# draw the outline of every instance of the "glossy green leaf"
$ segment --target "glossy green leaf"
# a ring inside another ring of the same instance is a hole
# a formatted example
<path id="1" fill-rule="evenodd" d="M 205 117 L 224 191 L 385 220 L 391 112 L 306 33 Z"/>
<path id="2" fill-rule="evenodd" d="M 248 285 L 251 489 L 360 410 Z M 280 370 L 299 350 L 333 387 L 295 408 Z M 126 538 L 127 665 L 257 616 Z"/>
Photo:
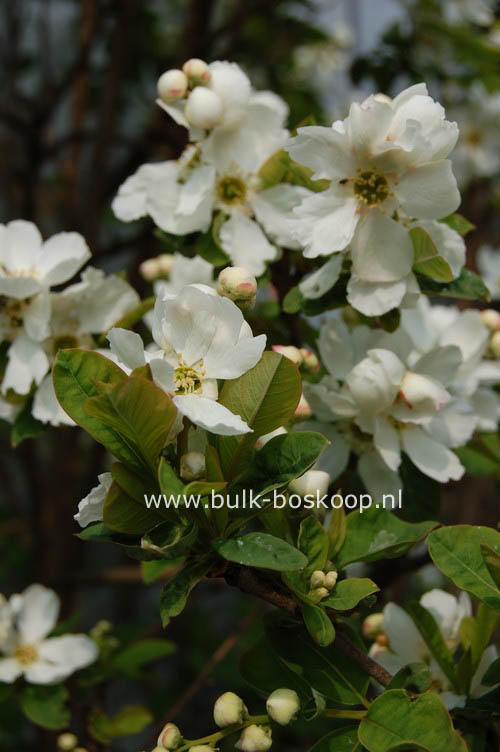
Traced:
<path id="1" fill-rule="evenodd" d="M 345 540 L 335 559 L 336 567 L 341 568 L 353 562 L 373 561 L 383 558 L 394 558 L 402 555 L 426 535 L 437 523 L 431 521 L 419 523 L 409 523 L 402 520 L 390 511 L 373 507 L 363 512 L 355 511 L 347 515 L 347 527 Z"/>
<path id="2" fill-rule="evenodd" d="M 92 542 L 113 544 L 129 557 L 136 560 L 145 561 L 158 558 L 157 556 L 144 550 L 140 544 L 140 537 L 137 535 L 132 535 L 120 534 L 107 527 L 102 523 L 96 523 L 90 525 L 80 532 L 77 537 L 83 540 Z"/>
<path id="3" fill-rule="evenodd" d="M 166 559 L 174 559 L 187 554 L 193 546 L 196 540 L 198 533 L 198 529 L 195 524 L 191 524 L 186 526 L 176 525 L 169 522 L 164 522 L 152 529 L 142 538 L 141 545 L 143 549 L 156 553 L 159 556 Z"/>
<path id="4" fill-rule="evenodd" d="M 226 381 L 220 395 L 219 402 L 235 414 L 240 416 L 252 429 L 252 433 L 241 436 L 216 436 L 216 444 L 224 477 L 227 481 L 233 479 L 245 471 L 248 463 L 252 456 L 253 447 L 257 438 L 287 423 L 293 414 L 301 396 L 301 379 L 297 367 L 288 359 L 274 352 L 265 352 L 257 365 L 237 379 Z"/>
<path id="5" fill-rule="evenodd" d="M 330 513 L 327 532 L 329 544 L 328 558 L 333 559 L 337 554 L 341 548 L 344 542 L 347 529 L 347 518 L 343 506 L 333 509 Z"/>
<path id="6" fill-rule="evenodd" d="M 307 559 L 305 555 L 284 540 L 268 534 L 259 532 L 253 532 L 240 537 L 213 541 L 211 546 L 225 559 L 243 565 L 270 569 L 278 571 L 284 571 L 302 569 L 307 565 Z"/>
<path id="7" fill-rule="evenodd" d="M 399 670 L 393 677 L 387 689 L 402 689 L 419 694 L 426 691 L 430 688 L 433 681 L 433 677 L 429 667 L 424 663 L 417 662 L 408 664 Z"/>
<path id="8" fill-rule="evenodd" d="M 183 611 L 190 593 L 195 586 L 203 579 L 209 570 L 212 562 L 207 558 L 206 559 L 188 562 L 171 581 L 166 584 L 162 592 L 160 603 L 160 613 L 162 622 L 164 629 L 168 624 L 170 619 L 178 615 Z"/>
<path id="9" fill-rule="evenodd" d="M 27 685 L 22 691 L 19 698 L 22 710 L 27 718 L 34 723 L 45 728 L 55 730 L 68 726 L 70 719 L 70 712 L 66 704 L 69 698 L 69 693 L 63 685 L 57 684 L 48 686 L 42 685 Z"/>
<path id="10" fill-rule="evenodd" d="M 13 422 L 10 434 L 11 445 L 16 449 L 25 439 L 35 438 L 45 431 L 47 426 L 33 417 L 32 412 L 32 400 L 29 400 L 20 411 Z"/>
<path id="11" fill-rule="evenodd" d="M 464 267 L 459 277 L 451 282 L 445 285 L 418 274 L 419 285 L 422 293 L 432 296 L 441 296 L 469 300 L 481 300 L 488 301 L 490 298 L 490 292 L 480 277 L 475 273 Z"/>
<path id="12" fill-rule="evenodd" d="M 478 526 L 458 525 L 437 529 L 427 539 L 430 554 L 436 566 L 460 588 L 469 592 L 479 600 L 500 611 L 500 590 L 491 574 L 485 561 L 481 546 L 487 544 L 496 554 L 500 553 L 500 533 L 492 528 Z"/>
<path id="13" fill-rule="evenodd" d="M 430 752 L 467 752 L 467 747 L 463 739 L 453 727 L 450 717 L 439 697 L 434 692 L 427 692 L 412 700 L 404 690 L 394 689 L 385 692 L 373 701 L 359 727 L 358 736 L 361 743 L 370 752 L 386 752 L 397 749 L 402 750 L 410 744 Z"/>
<path id="14" fill-rule="evenodd" d="M 445 218 L 440 221 L 448 225 L 452 229 L 459 233 L 461 236 L 465 236 L 467 234 L 471 231 L 475 229 L 475 225 L 474 225 L 467 219 L 458 213 L 454 213 Z"/>
<path id="15" fill-rule="evenodd" d="M 309 752 L 361 752 L 356 728 L 349 727 L 334 730 L 323 737 L 310 748 Z"/>
<path id="16" fill-rule="evenodd" d="M 323 527 L 317 518 L 313 515 L 309 515 L 300 523 L 297 545 L 298 549 L 303 552 L 306 557 L 308 562 L 304 572 L 305 580 L 309 580 L 313 571 L 324 569 L 328 558 L 328 552 L 329 542 L 328 537 Z"/>
<path id="17" fill-rule="evenodd" d="M 152 508 L 148 509 L 144 500 L 139 501 L 131 496 L 115 481 L 110 488 L 104 502 L 103 513 L 103 521 L 106 527 L 117 533 L 135 536 L 140 536 L 166 519 L 160 510 Z"/>
<path id="18" fill-rule="evenodd" d="M 335 629 L 330 619 L 324 610 L 319 606 L 302 603 L 301 608 L 302 614 L 307 631 L 315 643 L 323 647 L 330 645 L 335 640 Z"/>
<path id="19" fill-rule="evenodd" d="M 439 253 L 430 235 L 423 228 L 415 227 L 408 232 L 413 245 L 414 255 L 414 261 L 413 270 L 422 275 L 438 282 L 449 282 L 453 280 L 454 276 L 453 272 L 448 262 Z"/>
<path id="20" fill-rule="evenodd" d="M 327 608 L 331 608 L 339 611 L 353 609 L 363 599 L 379 590 L 378 586 L 370 578 L 350 578 L 337 582 L 331 594 L 321 601 L 321 605 Z"/>

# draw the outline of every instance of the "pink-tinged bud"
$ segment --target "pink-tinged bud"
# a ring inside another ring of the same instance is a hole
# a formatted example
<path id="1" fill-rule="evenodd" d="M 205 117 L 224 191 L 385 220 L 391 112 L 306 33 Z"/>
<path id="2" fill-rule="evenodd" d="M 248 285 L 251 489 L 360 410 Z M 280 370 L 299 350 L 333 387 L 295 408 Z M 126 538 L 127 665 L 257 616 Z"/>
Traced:
<path id="1" fill-rule="evenodd" d="M 367 616 L 362 625 L 362 632 L 364 637 L 368 639 L 375 640 L 379 634 L 383 633 L 384 627 L 384 615 L 381 611 Z"/>
<path id="2" fill-rule="evenodd" d="M 161 273 L 161 267 L 157 257 L 153 258 L 147 259 L 140 264 L 139 268 L 139 272 L 143 278 L 147 281 L 152 281 L 159 277 Z"/>
<path id="3" fill-rule="evenodd" d="M 296 408 L 294 413 L 294 417 L 299 418 L 307 418 L 312 414 L 312 410 L 304 395 L 302 393 L 299 403 Z"/>
<path id="4" fill-rule="evenodd" d="M 324 585 L 328 590 L 332 590 L 335 586 L 337 582 L 338 576 L 338 575 L 337 571 L 332 570 L 326 574 L 325 579 Z"/>
<path id="5" fill-rule="evenodd" d="M 157 745 L 167 750 L 174 750 L 182 744 L 183 738 L 179 729 L 174 723 L 167 723 L 162 730 L 157 741 Z"/>
<path id="6" fill-rule="evenodd" d="M 500 331 L 496 331 L 491 338 L 489 347 L 492 354 L 496 359 L 500 359 Z"/>
<path id="7" fill-rule="evenodd" d="M 184 113 L 191 126 L 202 129 L 210 129 L 216 127 L 221 121 L 223 113 L 223 104 L 221 99 L 216 93 L 205 87 L 196 86 L 191 92 L 188 97 L 185 108 Z"/>
<path id="8" fill-rule="evenodd" d="M 205 477 L 205 457 L 203 453 L 194 451 L 192 451 L 182 455 L 180 462 L 180 475 L 182 479 L 189 482 L 200 479 Z"/>
<path id="9" fill-rule="evenodd" d="M 181 70 L 175 69 L 171 69 L 162 74 L 158 80 L 157 85 L 157 90 L 158 96 L 164 103 L 171 104 L 185 97 L 188 86 L 188 80 L 186 75 Z"/>
<path id="10" fill-rule="evenodd" d="M 266 752 L 272 745 L 271 728 L 254 725 L 251 725 L 244 729 L 238 741 L 235 745 L 236 749 L 242 750 L 242 752 Z"/>
<path id="11" fill-rule="evenodd" d="M 300 348 L 300 352 L 303 358 L 303 366 L 306 371 L 311 372 L 315 372 L 320 370 L 320 364 L 317 356 L 312 351 L 307 348 Z"/>
<path id="12" fill-rule="evenodd" d="M 257 282 L 255 277 L 246 268 L 236 266 L 226 268 L 221 271 L 218 277 L 218 290 L 219 294 L 232 300 L 242 310 L 248 310 L 253 308 L 256 299 L 257 287 Z"/>
<path id="13" fill-rule="evenodd" d="M 238 723 L 242 723 L 248 716 L 248 710 L 240 697 L 232 692 L 225 692 L 217 700 L 214 706 L 214 710 L 213 715 L 215 724 L 221 728 L 229 726 Z"/>
<path id="14" fill-rule="evenodd" d="M 63 752 L 70 752 L 77 747 L 78 741 L 77 737 L 73 733 L 67 732 L 58 736 L 57 741 L 57 749 Z"/>
<path id="15" fill-rule="evenodd" d="M 190 86 L 194 87 L 198 85 L 207 85 L 211 78 L 211 72 L 209 67 L 205 61 L 197 58 L 192 58 L 183 64 L 183 73 L 187 76 Z"/>
<path id="16" fill-rule="evenodd" d="M 307 495 L 313 495 L 315 498 L 318 493 L 321 496 L 327 493 L 330 482 L 330 474 L 324 471 L 314 470 L 309 470 L 301 476 L 292 481 L 289 485 L 290 492 L 297 494 L 303 498 Z"/>
<path id="17" fill-rule="evenodd" d="M 300 367 L 303 363 L 304 359 L 302 354 L 300 350 L 293 346 L 277 345 L 273 345 L 272 350 L 282 355 L 287 358 Z"/>
<path id="18" fill-rule="evenodd" d="M 267 712 L 271 719 L 277 723 L 284 726 L 289 724 L 296 716 L 300 708 L 300 702 L 298 694 L 294 690 L 286 688 L 281 688 L 272 692 L 267 699 L 266 706 Z"/>
<path id="19" fill-rule="evenodd" d="M 488 309 L 480 311 L 480 316 L 483 323 L 488 328 L 493 331 L 500 329 L 500 313 L 493 309 Z"/>

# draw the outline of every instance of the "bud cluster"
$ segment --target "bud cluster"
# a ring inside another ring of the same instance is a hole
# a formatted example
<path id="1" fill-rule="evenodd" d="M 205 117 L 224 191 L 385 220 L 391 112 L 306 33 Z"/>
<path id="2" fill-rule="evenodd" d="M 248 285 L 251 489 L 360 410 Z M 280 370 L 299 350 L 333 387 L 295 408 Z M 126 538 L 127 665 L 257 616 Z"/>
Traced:
<path id="1" fill-rule="evenodd" d="M 287 358 L 304 371 L 309 373 L 313 373 L 320 370 L 320 364 L 316 355 L 309 348 L 298 348 L 294 346 L 274 345 L 272 349 Z"/>
<path id="2" fill-rule="evenodd" d="M 173 268 L 174 258 L 171 254 L 161 254 L 157 256 L 147 259 L 140 264 L 139 268 L 139 272 L 144 279 L 151 282 L 157 279 L 163 278 L 167 278 Z"/>
<path id="3" fill-rule="evenodd" d="M 332 562 L 328 562 L 324 570 L 314 570 L 311 576 L 309 585 L 310 589 L 308 595 L 318 601 L 319 601 L 328 596 L 335 586 L 338 578 L 338 574 L 331 563 Z"/>
<path id="4" fill-rule="evenodd" d="M 57 749 L 60 752 L 88 752 L 84 747 L 78 746 L 78 739 L 76 735 L 70 732 L 64 732 L 58 736 L 56 744 L 57 744 Z"/>
<path id="5" fill-rule="evenodd" d="M 488 348 L 488 354 L 491 359 L 500 359 L 500 313 L 493 309 L 486 309 L 481 311 L 480 312 L 480 316 L 483 323 L 491 332 Z"/>
<path id="6" fill-rule="evenodd" d="M 212 73 L 210 67 L 205 61 L 197 58 L 192 58 L 183 65 L 182 69 L 170 69 L 161 75 L 157 83 L 157 91 L 160 102 L 166 105 L 183 105 L 183 113 L 190 126 L 206 130 L 212 129 L 221 123 L 224 110 L 224 102 L 217 92 L 208 87 L 211 83 Z"/>

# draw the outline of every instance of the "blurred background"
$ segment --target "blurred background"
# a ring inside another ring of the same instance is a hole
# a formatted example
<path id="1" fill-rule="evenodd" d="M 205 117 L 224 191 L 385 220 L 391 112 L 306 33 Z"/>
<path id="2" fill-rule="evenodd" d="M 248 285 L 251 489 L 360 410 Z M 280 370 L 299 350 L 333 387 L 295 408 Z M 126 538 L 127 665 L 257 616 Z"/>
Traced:
<path id="1" fill-rule="evenodd" d="M 350 102 L 379 91 L 391 95 L 410 84 L 424 80 L 461 129 L 461 139 L 453 157 L 464 200 L 460 212 L 478 227 L 467 238 L 470 268 L 478 268 L 478 248 L 500 246 L 498 211 L 500 200 L 500 25 L 496 3 L 487 0 L 216 0 L 2 0 L 0 14 L 0 221 L 22 218 L 36 222 L 44 236 L 63 230 L 81 231 L 93 252 L 93 264 L 108 271 L 124 271 L 142 295 L 151 291 L 137 273 L 140 262 L 165 250 L 149 219 L 125 226 L 114 218 L 109 205 L 122 182 L 143 163 L 178 157 L 185 144 L 185 133 L 154 104 L 156 80 L 160 74 L 192 57 L 235 60 L 248 72 L 256 89 L 271 88 L 289 103 L 291 128 L 311 115 L 321 124 L 346 115 Z M 88 492 L 107 462 L 102 449 L 75 428 L 54 428 L 14 450 L 2 439 L 0 462 L 0 591 L 11 594 L 36 580 L 56 589 L 63 599 L 63 615 L 88 630 L 101 618 L 111 622 L 110 638 L 126 642 L 136 637 L 161 635 L 158 608 L 160 580 L 143 587 L 140 565 L 104 547 L 79 541 L 73 516 L 78 500 Z M 210 705 L 222 690 L 240 690 L 255 713 L 262 704 L 237 676 L 238 658 L 259 633 L 263 607 L 212 583 L 199 587 L 189 607 L 167 632 L 177 651 L 144 673 L 141 681 L 116 680 L 99 691 L 99 707 L 111 714 L 126 704 L 145 704 L 158 720 L 175 720 L 195 737 L 211 729 Z M 445 489 L 443 504 L 448 521 L 497 525 L 498 515 L 498 464 L 495 477 L 468 476 Z M 388 587 L 383 597 L 396 599 L 402 591 L 418 593 L 439 581 L 422 551 L 401 567 L 397 578 L 381 564 L 374 578 Z M 0 710 L 0 749 L 53 750 L 55 735 L 29 727 L 6 702 Z M 134 752 L 152 745 L 152 726 L 141 736 L 115 742 L 111 749 Z M 307 728 L 297 742 L 284 731 L 275 749 L 307 750 L 313 741 Z M 500 272 L 481 269 L 490 288 L 500 284 Z M 109 749 L 88 743 L 89 750 Z"/>

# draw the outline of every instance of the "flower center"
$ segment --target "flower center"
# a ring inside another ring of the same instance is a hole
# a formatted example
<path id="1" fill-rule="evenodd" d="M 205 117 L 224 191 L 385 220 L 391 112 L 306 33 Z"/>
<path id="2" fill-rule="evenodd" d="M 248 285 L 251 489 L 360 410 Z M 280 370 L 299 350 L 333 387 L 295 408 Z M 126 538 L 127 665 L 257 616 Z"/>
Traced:
<path id="1" fill-rule="evenodd" d="M 24 313 L 31 299 L 15 299 L 5 296 L 0 296 L 0 330 L 4 330 L 4 337 L 9 338 L 9 331 L 11 336 L 16 336 L 16 330 L 23 326 Z"/>
<path id="2" fill-rule="evenodd" d="M 179 355 L 179 365 L 174 372 L 174 381 L 176 388 L 176 392 L 180 394 L 191 394 L 199 391 L 202 384 L 202 380 L 205 375 L 205 371 L 203 365 L 203 360 L 200 360 L 198 366 L 199 366 L 198 370 L 187 365 Z"/>
<path id="3" fill-rule="evenodd" d="M 388 181 L 382 174 L 370 170 L 359 173 L 353 184 L 354 194 L 357 199 L 368 207 L 375 207 L 383 203 L 390 193 Z"/>
<path id="4" fill-rule="evenodd" d="M 217 185 L 217 194 L 220 200 L 225 203 L 231 205 L 241 204 L 245 200 L 247 189 L 243 180 L 237 177 L 229 176 L 221 179 Z"/>
<path id="5" fill-rule="evenodd" d="M 38 652 L 35 646 L 28 644 L 22 644 L 17 647 L 15 651 L 14 656 L 21 665 L 25 666 L 29 665 L 33 663 L 37 660 L 38 656 Z"/>

